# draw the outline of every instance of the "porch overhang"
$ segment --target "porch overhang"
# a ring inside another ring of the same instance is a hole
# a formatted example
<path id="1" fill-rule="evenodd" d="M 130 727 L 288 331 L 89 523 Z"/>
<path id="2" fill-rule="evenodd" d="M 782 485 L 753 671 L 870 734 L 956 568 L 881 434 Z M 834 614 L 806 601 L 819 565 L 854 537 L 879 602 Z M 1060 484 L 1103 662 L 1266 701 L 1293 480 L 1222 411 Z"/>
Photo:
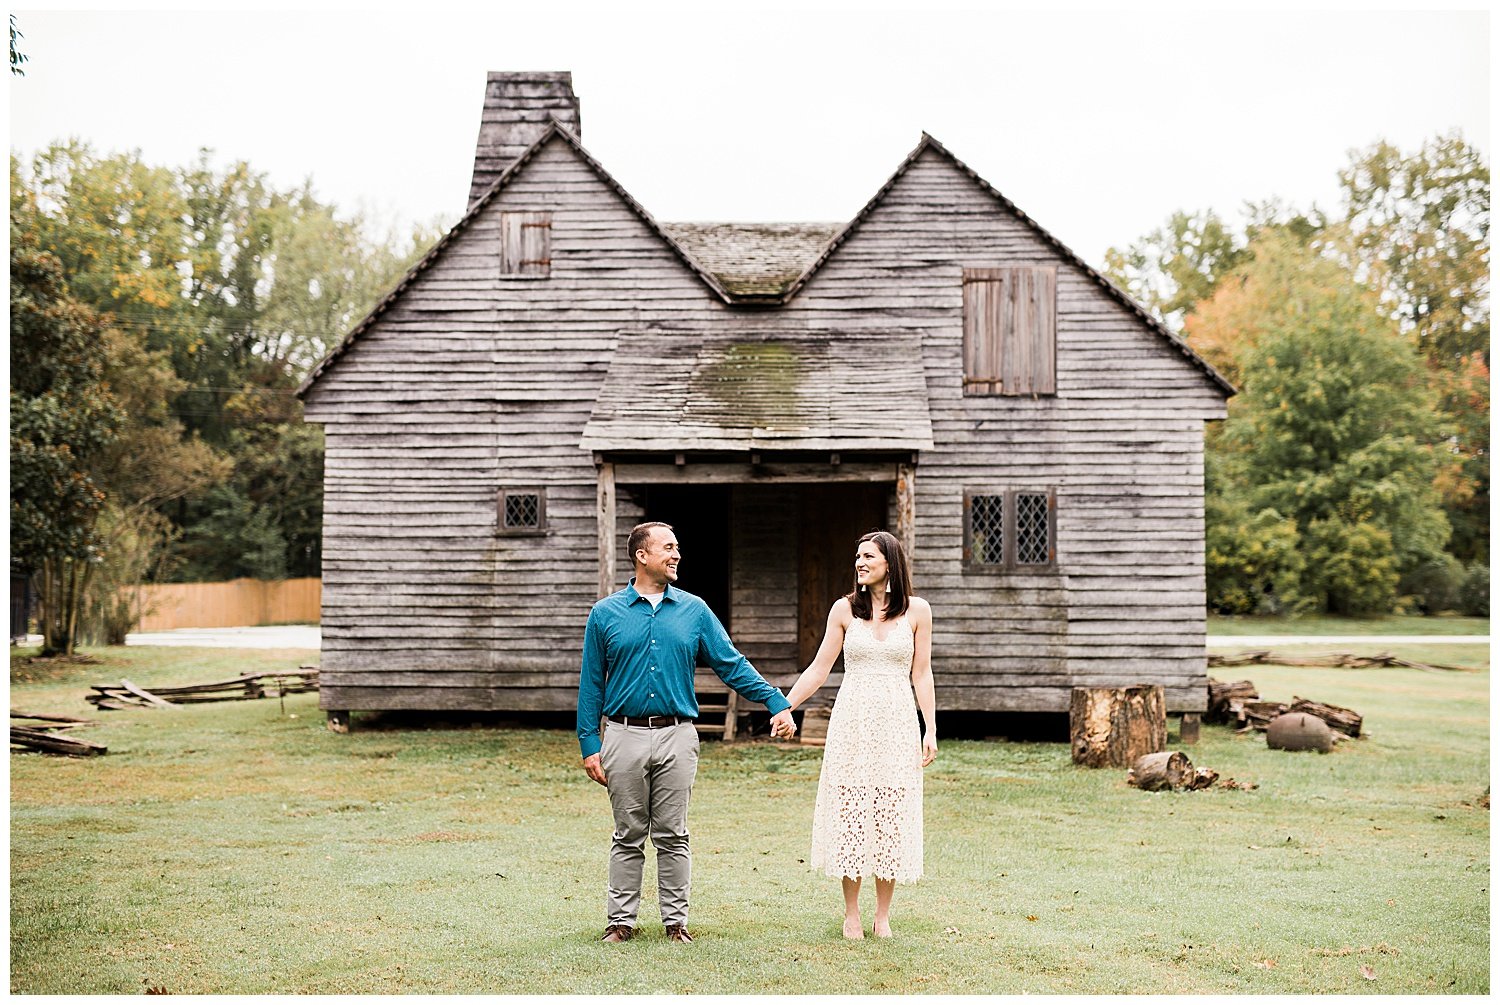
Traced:
<path id="1" fill-rule="evenodd" d="M 919 334 L 907 332 L 854 334 L 819 331 L 711 331 L 654 329 L 621 332 L 602 387 L 580 441 L 580 447 L 600 455 L 813 454 L 907 454 L 934 446 Z"/>

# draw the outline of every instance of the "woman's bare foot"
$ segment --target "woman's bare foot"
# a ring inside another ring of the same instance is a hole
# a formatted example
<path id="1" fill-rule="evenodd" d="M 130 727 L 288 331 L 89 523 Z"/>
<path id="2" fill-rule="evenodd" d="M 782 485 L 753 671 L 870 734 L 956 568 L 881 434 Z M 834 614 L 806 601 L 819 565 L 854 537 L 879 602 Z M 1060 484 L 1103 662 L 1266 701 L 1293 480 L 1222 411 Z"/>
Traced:
<path id="1" fill-rule="evenodd" d="M 843 934 L 846 939 L 864 939 L 864 935 L 861 919 L 857 917 L 852 918 L 846 917 L 843 923 Z"/>
<path id="2" fill-rule="evenodd" d="M 888 919 L 882 919 L 878 918 L 874 920 L 873 929 L 875 936 L 879 938 L 892 938 L 892 933 Z"/>

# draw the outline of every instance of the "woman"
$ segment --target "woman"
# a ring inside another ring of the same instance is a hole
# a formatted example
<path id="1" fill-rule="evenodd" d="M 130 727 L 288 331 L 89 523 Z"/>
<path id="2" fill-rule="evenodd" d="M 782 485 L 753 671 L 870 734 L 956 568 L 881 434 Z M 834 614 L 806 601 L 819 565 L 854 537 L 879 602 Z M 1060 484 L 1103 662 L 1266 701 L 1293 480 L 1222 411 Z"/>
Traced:
<path id="1" fill-rule="evenodd" d="M 907 561 L 895 536 L 879 530 L 860 538 L 855 556 L 855 588 L 832 606 L 820 650 L 787 696 L 795 710 L 824 684 L 842 647 L 845 672 L 828 725 L 813 826 L 812 866 L 842 879 L 845 907 L 843 935 L 853 939 L 865 937 L 858 901 L 862 878 L 873 875 L 877 892 L 873 928 L 876 937 L 891 937 L 889 915 L 895 883 L 918 880 L 922 870 L 922 771 L 937 755 L 931 664 L 931 609 L 927 602 L 912 595 Z M 926 730 L 921 736 L 916 713 L 919 705 Z"/>

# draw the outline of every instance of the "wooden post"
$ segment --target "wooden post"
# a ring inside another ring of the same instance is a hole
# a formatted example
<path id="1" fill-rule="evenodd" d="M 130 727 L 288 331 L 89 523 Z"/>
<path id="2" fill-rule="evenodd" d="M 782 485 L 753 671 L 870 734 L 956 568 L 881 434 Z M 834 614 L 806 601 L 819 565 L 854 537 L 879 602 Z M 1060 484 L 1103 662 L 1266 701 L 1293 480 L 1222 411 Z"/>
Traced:
<path id="1" fill-rule="evenodd" d="M 1090 767 L 1130 767 L 1139 757 L 1164 750 L 1166 745 L 1166 721 L 1163 686 L 1142 684 L 1123 688 L 1073 689 L 1070 707 L 1070 728 L 1073 762 Z"/>
<path id="2" fill-rule="evenodd" d="M 738 694 L 732 688 L 727 691 L 723 736 L 723 741 L 733 741 L 736 737 L 738 709 Z"/>
<path id="3" fill-rule="evenodd" d="M 907 463 L 897 465 L 896 498 L 897 520 L 896 518 L 897 537 L 906 553 L 909 564 L 913 560 L 915 553 L 915 505 L 914 490 L 915 470 L 914 465 Z"/>
<path id="4" fill-rule="evenodd" d="M 612 462 L 602 462 L 599 467 L 597 501 L 598 569 L 598 597 L 602 598 L 614 592 L 616 579 L 615 514 L 615 498 L 616 492 L 614 466 Z"/>
<path id="5" fill-rule="evenodd" d="M 1200 727 L 1201 715 L 1197 712 L 1184 712 L 1181 717 L 1180 734 L 1180 743 L 1185 744 L 1198 744 L 1200 737 Z"/>

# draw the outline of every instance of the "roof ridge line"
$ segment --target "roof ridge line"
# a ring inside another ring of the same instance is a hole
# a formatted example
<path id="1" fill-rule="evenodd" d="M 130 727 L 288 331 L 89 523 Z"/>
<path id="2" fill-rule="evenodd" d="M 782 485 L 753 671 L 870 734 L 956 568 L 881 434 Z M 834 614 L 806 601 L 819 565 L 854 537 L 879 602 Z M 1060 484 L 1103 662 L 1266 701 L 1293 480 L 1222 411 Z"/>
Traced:
<path id="1" fill-rule="evenodd" d="M 572 148 L 608 187 L 615 191 L 632 211 L 724 302 L 733 303 L 732 298 L 719 282 L 663 229 L 645 208 L 628 193 L 599 162 L 583 148 L 580 140 L 554 115 L 549 112 L 548 123 L 539 137 L 501 173 L 479 198 L 472 201 L 458 221 L 416 262 L 412 265 L 397 283 L 343 339 L 309 373 L 296 390 L 295 396 L 301 399 L 317 380 L 395 301 L 441 254 L 532 158 L 552 139 L 560 138 Z"/>

